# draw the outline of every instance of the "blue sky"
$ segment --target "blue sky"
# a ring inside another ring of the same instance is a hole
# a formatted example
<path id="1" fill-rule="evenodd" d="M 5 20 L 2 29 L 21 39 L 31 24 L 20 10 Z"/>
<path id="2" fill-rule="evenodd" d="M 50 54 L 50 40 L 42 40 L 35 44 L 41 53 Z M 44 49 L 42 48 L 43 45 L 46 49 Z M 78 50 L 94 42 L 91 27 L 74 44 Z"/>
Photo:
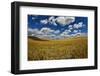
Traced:
<path id="1" fill-rule="evenodd" d="M 29 35 L 41 37 L 52 38 L 61 38 L 66 37 L 75 36 L 79 34 L 80 35 L 87 35 L 88 30 L 87 26 L 88 28 L 88 18 L 86 17 L 81 17 L 65 16 L 60 16 L 44 15 L 28 15 L 28 31 Z"/>

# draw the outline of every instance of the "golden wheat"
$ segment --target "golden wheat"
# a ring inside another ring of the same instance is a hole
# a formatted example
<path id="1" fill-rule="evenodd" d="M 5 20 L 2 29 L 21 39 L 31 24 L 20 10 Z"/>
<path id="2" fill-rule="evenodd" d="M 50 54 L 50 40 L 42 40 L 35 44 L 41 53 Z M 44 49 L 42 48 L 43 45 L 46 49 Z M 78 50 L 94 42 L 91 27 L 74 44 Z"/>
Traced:
<path id="1" fill-rule="evenodd" d="M 28 60 L 51 60 L 66 59 L 73 59 L 82 58 L 86 58 L 88 57 L 87 42 L 87 38 L 85 37 L 76 37 L 78 38 L 73 38 L 61 40 L 56 40 L 42 41 L 32 39 L 28 38 Z"/>

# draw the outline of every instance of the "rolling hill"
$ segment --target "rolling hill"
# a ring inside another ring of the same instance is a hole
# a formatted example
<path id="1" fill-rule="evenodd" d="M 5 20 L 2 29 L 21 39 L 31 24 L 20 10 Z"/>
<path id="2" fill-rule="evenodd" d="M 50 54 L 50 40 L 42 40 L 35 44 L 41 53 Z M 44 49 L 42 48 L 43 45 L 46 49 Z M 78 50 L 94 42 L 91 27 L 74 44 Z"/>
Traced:
<path id="1" fill-rule="evenodd" d="M 78 59 L 87 58 L 88 56 L 88 50 L 87 41 L 87 37 L 76 37 L 67 39 L 59 40 L 43 40 L 39 38 L 35 37 L 28 37 L 28 59 L 29 61 L 34 60 L 52 60 L 67 59 Z"/>
<path id="2" fill-rule="evenodd" d="M 33 36 L 29 36 L 27 37 L 34 40 L 42 41 L 46 41 L 48 40 L 40 38 Z"/>

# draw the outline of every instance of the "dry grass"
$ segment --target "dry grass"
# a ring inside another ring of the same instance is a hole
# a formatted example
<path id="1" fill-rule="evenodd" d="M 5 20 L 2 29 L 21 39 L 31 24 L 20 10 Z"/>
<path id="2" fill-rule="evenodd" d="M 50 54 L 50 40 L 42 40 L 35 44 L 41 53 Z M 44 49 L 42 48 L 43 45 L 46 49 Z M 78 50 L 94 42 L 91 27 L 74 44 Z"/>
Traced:
<path id="1" fill-rule="evenodd" d="M 51 60 L 66 59 L 72 59 L 83 58 L 87 58 L 88 54 L 87 45 L 87 38 L 85 37 L 76 37 L 78 38 L 73 38 L 62 40 L 56 40 L 42 41 L 36 40 L 29 38 L 28 39 L 28 59 L 29 61 L 34 60 Z"/>

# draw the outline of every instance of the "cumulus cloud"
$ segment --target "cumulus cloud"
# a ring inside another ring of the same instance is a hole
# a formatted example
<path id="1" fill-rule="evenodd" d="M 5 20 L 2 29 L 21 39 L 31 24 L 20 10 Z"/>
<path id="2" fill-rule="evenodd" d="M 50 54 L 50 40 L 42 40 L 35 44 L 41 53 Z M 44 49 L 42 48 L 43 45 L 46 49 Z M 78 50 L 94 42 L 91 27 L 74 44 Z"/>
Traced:
<path id="1" fill-rule="evenodd" d="M 66 30 L 59 35 L 61 36 L 65 36 L 70 35 L 68 34 L 72 31 L 70 30 Z"/>
<path id="2" fill-rule="evenodd" d="M 56 39 L 57 36 L 55 35 L 60 32 L 59 30 L 55 30 L 45 27 L 43 28 L 39 31 L 43 34 L 38 36 L 41 38 L 48 39 Z"/>
<path id="3" fill-rule="evenodd" d="M 41 30 L 37 29 L 28 28 L 28 36 L 33 36 L 41 38 L 50 38 L 50 39 L 56 35 L 52 33 L 54 32 L 58 33 L 56 32 L 59 32 L 46 27 L 43 28 L 39 29 Z"/>
<path id="4" fill-rule="evenodd" d="M 76 36 L 87 36 L 87 33 L 81 33 L 79 32 L 74 35 Z"/>
<path id="5" fill-rule="evenodd" d="M 33 29 L 29 28 L 28 27 L 28 32 L 33 32 Z"/>
<path id="6" fill-rule="evenodd" d="M 72 27 L 74 26 L 70 25 L 67 27 L 71 30 L 74 28 Z"/>
<path id="7" fill-rule="evenodd" d="M 31 36 L 35 35 L 39 33 L 39 30 L 37 29 L 28 28 L 28 35 Z"/>
<path id="8" fill-rule="evenodd" d="M 60 30 L 54 30 L 50 28 L 44 27 L 40 29 L 41 30 L 34 28 L 36 29 L 28 28 L 28 36 L 34 36 L 39 38 L 48 39 L 62 39 L 72 37 L 83 36 L 87 36 L 87 33 L 80 32 L 82 31 L 80 30 L 74 30 L 72 31 L 69 29 L 64 30 L 61 34 Z"/>
<path id="9" fill-rule="evenodd" d="M 45 27 L 43 28 L 39 31 L 45 34 L 49 34 L 55 31 L 49 28 Z"/>
<path id="10" fill-rule="evenodd" d="M 34 36 L 39 38 L 48 39 L 60 39 L 66 35 L 67 35 L 68 30 L 64 31 L 62 34 L 62 36 L 56 34 L 60 34 L 60 30 L 55 30 L 45 27 L 41 28 L 40 30 L 38 29 L 36 29 L 28 28 L 28 36 Z M 66 33 L 66 34 L 65 35 L 65 33 Z"/>
<path id="11" fill-rule="evenodd" d="M 70 30 L 66 30 L 63 32 L 66 32 L 70 33 L 72 31 Z"/>
<path id="12" fill-rule="evenodd" d="M 57 26 L 57 23 L 63 26 L 67 25 L 74 22 L 75 21 L 75 17 L 70 17 L 60 16 L 56 18 L 53 16 L 49 17 L 48 19 L 46 19 L 39 21 L 43 24 L 45 24 L 49 23 L 54 25 Z"/>
<path id="13" fill-rule="evenodd" d="M 61 35 L 60 33 L 59 39 L 69 38 L 70 36 L 71 35 L 62 33 Z"/>
<path id="14" fill-rule="evenodd" d="M 56 35 L 60 33 L 60 30 L 55 30 L 49 29 L 49 32 L 46 34 L 42 35 L 42 38 L 55 39 L 59 39 L 61 37 L 58 35 Z M 51 30 L 51 31 L 50 32 L 50 30 Z"/>
<path id="15" fill-rule="evenodd" d="M 81 28 L 86 25 L 83 24 L 83 22 L 79 22 L 78 24 L 74 24 L 73 27 L 77 29 L 80 28 Z"/>
<path id="16" fill-rule="evenodd" d="M 87 36 L 87 33 L 81 32 L 81 30 L 74 30 L 72 34 L 68 34 L 72 31 L 70 30 L 66 30 L 60 34 L 60 39 L 62 39 L 72 37 L 78 37 L 83 36 Z"/>
<path id="17" fill-rule="evenodd" d="M 54 32 L 55 34 L 59 34 L 60 32 L 60 30 L 55 30 Z"/>
<path id="18" fill-rule="evenodd" d="M 55 34 L 51 34 L 49 35 L 42 35 L 41 38 L 48 39 L 55 39 L 56 35 Z"/>
<path id="19" fill-rule="evenodd" d="M 78 30 L 75 30 L 72 32 L 77 33 L 78 33 Z"/>
<path id="20" fill-rule="evenodd" d="M 67 25 L 75 21 L 75 17 L 69 17 L 61 16 L 63 17 L 58 17 L 57 16 L 56 21 L 63 26 Z"/>
<path id="21" fill-rule="evenodd" d="M 52 16 L 47 19 L 46 19 L 39 21 L 43 24 L 45 24 L 49 23 L 54 25 L 57 26 L 56 19 L 54 16 Z"/>
<path id="22" fill-rule="evenodd" d="M 48 20 L 46 19 L 39 21 L 43 24 L 47 24 L 48 22 Z"/>
<path id="23" fill-rule="evenodd" d="M 50 21 L 48 22 L 54 25 L 57 26 L 56 22 L 56 18 L 54 16 L 50 16 L 52 17 L 49 17 L 48 21 Z"/>
<path id="24" fill-rule="evenodd" d="M 72 25 L 69 25 L 68 28 L 72 28 Z"/>
<path id="25" fill-rule="evenodd" d="M 87 36 L 87 33 L 77 32 L 78 33 L 71 34 L 70 37 L 81 37 L 84 36 L 82 37 Z"/>

